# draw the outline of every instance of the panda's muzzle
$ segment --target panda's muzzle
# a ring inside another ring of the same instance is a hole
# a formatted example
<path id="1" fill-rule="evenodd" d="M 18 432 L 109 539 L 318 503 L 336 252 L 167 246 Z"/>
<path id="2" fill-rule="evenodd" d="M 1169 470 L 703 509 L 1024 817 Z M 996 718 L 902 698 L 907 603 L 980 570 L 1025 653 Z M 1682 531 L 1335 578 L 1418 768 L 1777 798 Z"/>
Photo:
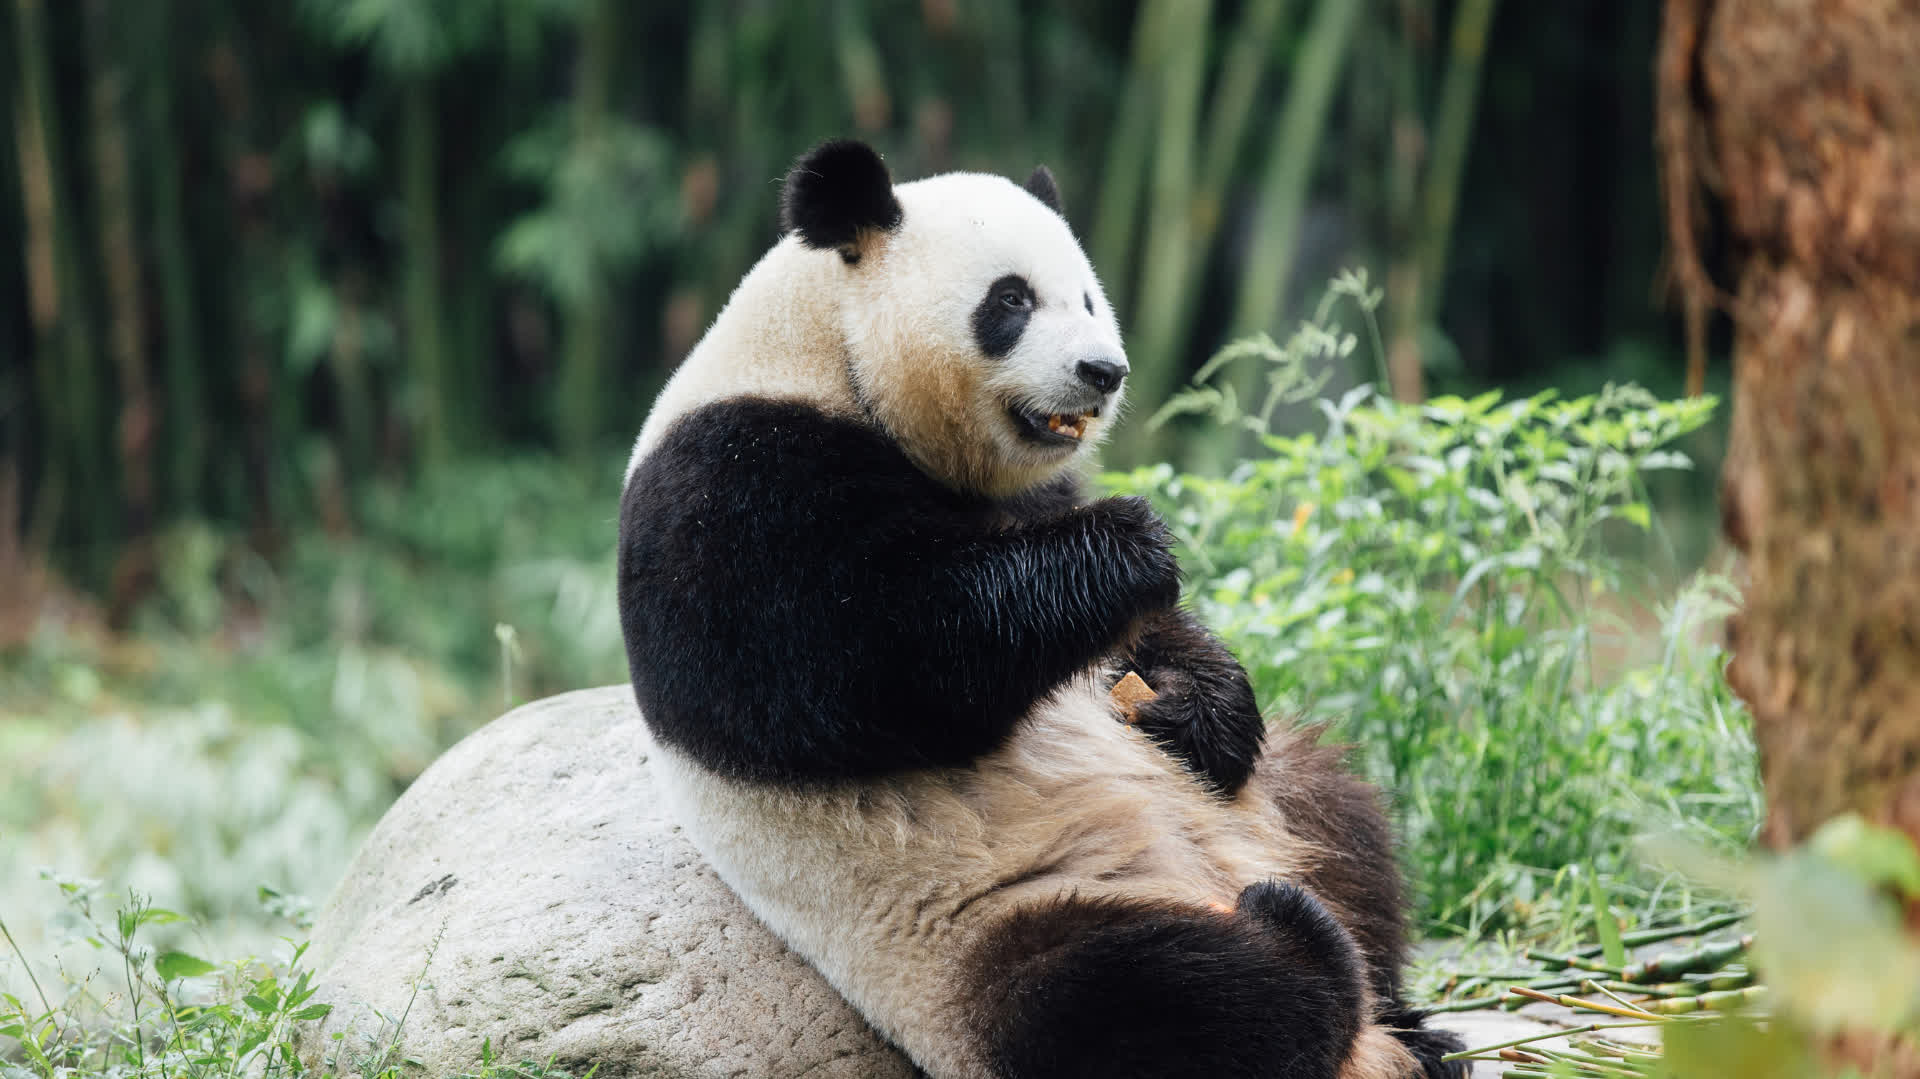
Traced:
<path id="1" fill-rule="evenodd" d="M 1087 412 L 1067 413 L 1061 412 L 1043 413 L 1018 405 L 1011 405 L 1008 410 L 1017 432 L 1023 439 L 1042 445 L 1063 446 L 1077 444 L 1085 435 L 1090 420 L 1100 415 L 1097 408 Z"/>
<path id="2" fill-rule="evenodd" d="M 1068 400 L 1078 399 L 1067 410 L 1045 411 L 1017 403 L 1008 406 L 1017 431 L 1025 440 L 1042 445 L 1061 447 L 1078 444 L 1088 432 L 1092 420 L 1100 416 L 1103 407 L 1113 399 L 1129 369 L 1124 357 L 1097 356 L 1080 360 L 1074 368 L 1075 384 L 1065 393 Z"/>

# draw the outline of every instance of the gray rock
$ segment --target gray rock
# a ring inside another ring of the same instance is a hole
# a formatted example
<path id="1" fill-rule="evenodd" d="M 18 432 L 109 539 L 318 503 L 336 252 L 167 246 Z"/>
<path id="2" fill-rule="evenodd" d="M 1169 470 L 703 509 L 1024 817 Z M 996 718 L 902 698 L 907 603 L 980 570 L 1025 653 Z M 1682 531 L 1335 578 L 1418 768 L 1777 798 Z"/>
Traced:
<path id="1" fill-rule="evenodd" d="M 484 1041 L 501 1061 L 556 1059 L 579 1074 L 598 1063 L 597 1079 L 741 1077 L 745 1079 L 909 1079 L 915 1072 L 816 973 L 775 938 L 713 874 L 652 795 L 647 763 L 652 744 L 625 685 L 570 693 L 523 706 L 462 740 L 422 775 L 373 830 L 316 922 L 309 958 L 332 1014 L 316 1028 L 303 1024 L 302 1057 L 315 1070 L 331 1055 L 339 1072 L 358 1074 L 354 1062 L 391 1045 L 430 1078 L 478 1070 Z M 1436 1016 L 1478 1046 L 1551 1028 L 1537 1019 L 1500 1013 Z M 1499 1065 L 1480 1065 L 1475 1074 L 1498 1074 Z M 393 1021 L 407 1017 L 396 1040 Z"/>
<path id="2" fill-rule="evenodd" d="M 322 1001 L 336 1005 L 320 1030 L 307 1034 L 300 1050 L 310 1068 L 332 1054 L 340 1071 L 393 1039 L 390 1021 L 406 1015 L 397 1050 L 434 1078 L 478 1069 L 485 1040 L 497 1060 L 556 1059 L 579 1070 L 597 1062 L 599 1079 L 709 1077 L 908 1079 L 914 1072 L 823 980 L 761 925 L 705 864 L 653 796 L 647 765 L 651 743 L 625 685 L 571 693 L 523 706 L 461 741 L 422 775 L 374 829 L 317 921 L 312 952 Z"/>

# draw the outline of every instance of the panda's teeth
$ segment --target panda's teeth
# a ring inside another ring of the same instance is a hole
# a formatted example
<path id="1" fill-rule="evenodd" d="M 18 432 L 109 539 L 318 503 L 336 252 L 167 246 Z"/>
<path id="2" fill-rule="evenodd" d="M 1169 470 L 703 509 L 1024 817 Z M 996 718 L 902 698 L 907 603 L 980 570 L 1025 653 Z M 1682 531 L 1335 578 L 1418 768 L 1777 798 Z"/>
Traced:
<path id="1" fill-rule="evenodd" d="M 1077 414 L 1070 418 L 1062 414 L 1055 413 L 1048 416 L 1048 427 L 1050 431 L 1066 435 L 1075 439 L 1082 438 L 1086 416 Z"/>

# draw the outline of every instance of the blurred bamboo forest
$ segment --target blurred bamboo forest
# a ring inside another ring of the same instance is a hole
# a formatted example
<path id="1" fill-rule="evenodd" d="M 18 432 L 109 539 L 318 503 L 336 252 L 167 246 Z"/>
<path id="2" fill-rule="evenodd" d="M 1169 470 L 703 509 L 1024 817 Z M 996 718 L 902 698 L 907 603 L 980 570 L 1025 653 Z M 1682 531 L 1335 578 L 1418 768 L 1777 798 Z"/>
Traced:
<path id="1" fill-rule="evenodd" d="M 792 158 L 822 136 L 856 133 L 880 146 L 900 179 L 961 167 L 1018 175 L 1046 161 L 1127 325 L 1137 402 L 1158 403 L 1231 334 L 1288 328 L 1334 269 L 1367 266 L 1387 290 L 1381 350 L 1398 396 L 1485 385 L 1586 387 L 1612 376 L 1678 389 L 1679 331 L 1656 295 L 1661 233 L 1650 125 L 1655 0 L 1138 0 L 832 0 L 815 4 L 769 0 L 5 0 L 0 63 L 0 252 L 0 341 L 0 581 L 41 559 L 124 615 L 156 573 L 149 540 L 171 521 L 220 521 L 269 557 L 297 531 L 354 532 L 359 492 L 375 481 L 409 482 L 479 456 L 549 451 L 596 476 L 615 476 L 651 398 L 753 260 L 774 240 L 777 181 Z M 1147 430 L 1140 407 L 1108 461 L 1222 463 L 1236 451 L 1211 428 Z"/>

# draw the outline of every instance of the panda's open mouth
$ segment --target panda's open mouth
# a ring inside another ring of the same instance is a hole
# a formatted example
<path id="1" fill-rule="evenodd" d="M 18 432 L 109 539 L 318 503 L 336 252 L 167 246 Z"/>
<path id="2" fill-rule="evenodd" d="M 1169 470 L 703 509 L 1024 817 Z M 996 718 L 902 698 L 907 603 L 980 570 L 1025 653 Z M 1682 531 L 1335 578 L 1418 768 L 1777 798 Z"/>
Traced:
<path id="1" fill-rule="evenodd" d="M 1042 413 L 1017 405 L 1011 405 L 1008 410 L 1018 434 L 1026 440 L 1044 445 L 1061 446 L 1077 444 L 1085 435 L 1090 420 L 1098 416 L 1098 410 L 1080 413 Z"/>

